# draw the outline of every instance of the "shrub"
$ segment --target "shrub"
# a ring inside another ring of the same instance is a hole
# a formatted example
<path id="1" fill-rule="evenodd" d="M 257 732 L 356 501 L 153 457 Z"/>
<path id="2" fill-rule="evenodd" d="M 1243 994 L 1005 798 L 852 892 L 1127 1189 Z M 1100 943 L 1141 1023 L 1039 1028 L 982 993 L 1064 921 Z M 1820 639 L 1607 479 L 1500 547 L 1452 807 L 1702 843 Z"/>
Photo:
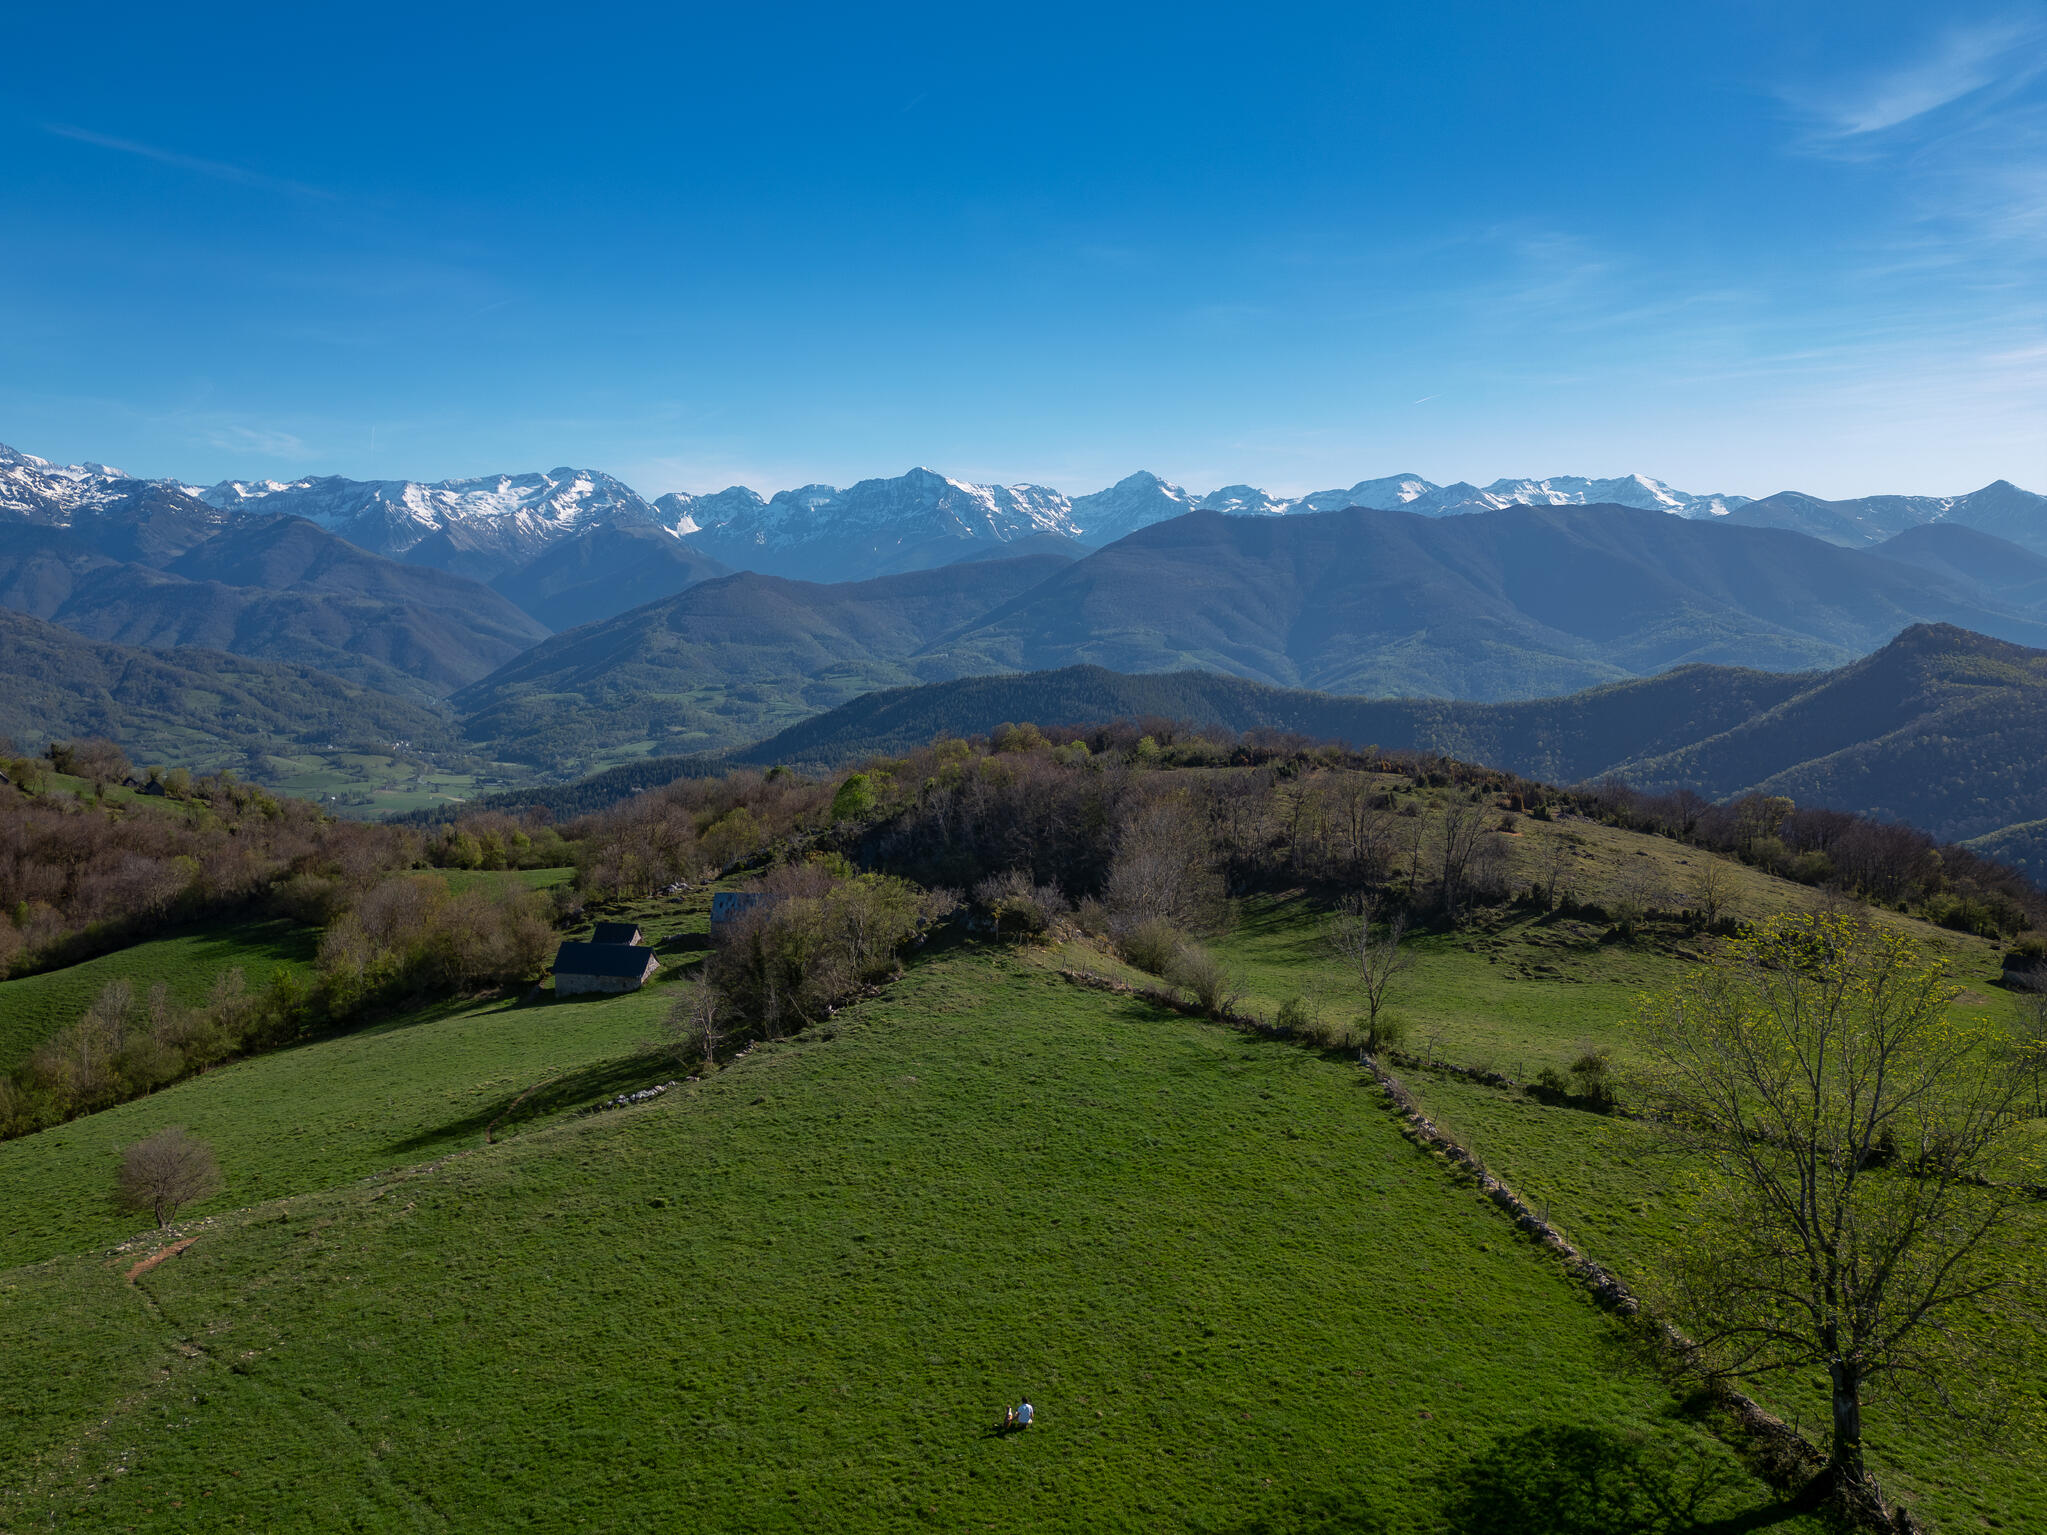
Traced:
<path id="1" fill-rule="evenodd" d="M 1545 1065 L 1537 1074 L 1530 1086 L 1531 1095 L 1548 1102 L 1561 1102 L 1571 1096 L 1571 1084 L 1568 1078 L 1554 1066 Z"/>
<path id="2" fill-rule="evenodd" d="M 949 893 L 922 891 L 905 880 L 871 873 L 837 881 L 823 864 L 775 871 L 793 887 L 807 884 L 815 893 L 794 894 L 771 906 L 759 907 L 735 923 L 710 961 L 710 979 L 730 1016 L 775 1038 L 814 1023 L 867 984 L 881 980 L 894 970 L 898 952 L 910 943 L 925 924 L 951 908 Z"/>
<path id="3" fill-rule="evenodd" d="M 1586 1107 L 1609 1113 L 1617 1104 L 1617 1084 L 1610 1053 L 1603 1049 L 1588 1048 L 1569 1066 L 1569 1075 L 1576 1088 L 1576 1096 Z"/>
<path id="4" fill-rule="evenodd" d="M 1382 1011 L 1378 1016 L 1375 1024 L 1362 1017 L 1357 1020 L 1352 1030 L 1346 1031 L 1348 1037 L 1354 1038 L 1373 1054 L 1385 1049 L 1397 1049 L 1408 1040 L 1410 1030 L 1407 1021 L 1396 1014 Z"/>
<path id="5" fill-rule="evenodd" d="M 1187 991 L 1198 1006 L 1210 1016 L 1221 1016 L 1233 1011 L 1245 991 L 1243 983 L 1220 959 L 1198 945 L 1189 944 L 1182 947 L 1163 973 L 1169 984 Z"/>
<path id="6" fill-rule="evenodd" d="M 1000 936 L 1034 938 L 1042 936 L 1065 907 L 1065 902 L 1057 888 L 1033 884 L 1026 870 L 1012 869 L 984 880 L 975 888 L 974 898 L 990 915 Z"/>
<path id="7" fill-rule="evenodd" d="M 1283 1001 L 1277 1015 L 1276 1024 L 1281 1030 L 1295 1034 L 1304 1034 L 1317 1023 L 1316 1016 L 1305 1001 L 1298 993 Z"/>
<path id="8" fill-rule="evenodd" d="M 2033 971 L 2047 964 L 2047 938 L 2037 933 L 2028 933 L 2022 935 L 2012 942 L 2003 957 L 2002 966 L 2006 971 Z"/>
<path id="9" fill-rule="evenodd" d="M 1183 942 L 1181 934 L 1169 923 L 1157 917 L 1136 922 L 1122 933 L 1119 944 L 1123 957 L 1135 967 L 1155 975 L 1164 975 L 1179 953 Z"/>

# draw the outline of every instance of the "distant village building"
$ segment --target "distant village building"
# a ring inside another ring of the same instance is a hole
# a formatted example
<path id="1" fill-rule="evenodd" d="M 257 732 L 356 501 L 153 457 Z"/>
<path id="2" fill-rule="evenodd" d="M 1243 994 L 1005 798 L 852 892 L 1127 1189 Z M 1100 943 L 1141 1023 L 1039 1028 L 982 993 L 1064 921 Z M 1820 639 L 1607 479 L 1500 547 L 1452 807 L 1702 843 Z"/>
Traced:
<path id="1" fill-rule="evenodd" d="M 713 893 L 710 918 L 711 932 L 714 939 L 728 926 L 749 912 L 763 905 L 776 903 L 781 898 L 767 892 L 722 891 Z"/>
<path id="2" fill-rule="evenodd" d="M 600 944 L 638 945 L 644 942 L 641 930 L 637 925 L 627 922 L 600 921 L 596 925 L 590 942 Z"/>
<path id="3" fill-rule="evenodd" d="M 652 949 L 635 944 L 594 942 L 564 942 L 558 950 L 554 967 L 554 984 L 557 997 L 592 992 L 625 992 L 639 989 L 660 966 Z"/>

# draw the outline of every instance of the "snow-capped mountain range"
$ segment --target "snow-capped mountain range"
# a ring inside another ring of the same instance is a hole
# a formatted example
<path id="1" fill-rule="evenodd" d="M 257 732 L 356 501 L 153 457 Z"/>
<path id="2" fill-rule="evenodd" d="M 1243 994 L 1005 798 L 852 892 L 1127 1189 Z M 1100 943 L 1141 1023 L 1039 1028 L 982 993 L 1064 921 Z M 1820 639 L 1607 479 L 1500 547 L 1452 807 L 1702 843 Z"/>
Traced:
<path id="1" fill-rule="evenodd" d="M 65 466 L 0 447 L 0 509 L 51 521 L 133 497 L 142 484 L 223 511 L 298 515 L 373 552 L 490 581 L 522 567 L 559 542 L 605 527 L 660 529 L 718 561 L 767 573 L 839 581 L 936 566 L 1001 545 L 1098 547 L 1155 523 L 1199 509 L 1244 516 L 1282 516 L 1359 507 L 1448 516 L 1527 506 L 1612 504 L 1682 516 L 1782 526 L 1851 544 L 1922 522 L 1972 519 L 1970 508 L 1990 490 L 1961 497 L 1872 497 L 1860 502 L 1821 503 L 1788 492 L 1762 501 L 1725 493 L 1693 494 L 1640 474 L 1608 479 L 1568 476 L 1440 485 L 1414 474 L 1391 475 L 1299 496 L 1280 496 L 1240 483 L 1199 495 L 1145 471 L 1098 492 L 1076 496 L 1038 485 L 977 485 L 919 467 L 899 477 L 864 480 L 846 489 L 817 483 L 764 496 L 741 485 L 703 496 L 674 491 L 651 502 L 609 474 L 578 468 L 439 481 L 356 481 L 332 475 L 294 480 L 230 480 L 208 487 L 136 480 L 100 463 Z M 2015 487 L 1993 487 L 2003 508 L 1998 534 L 2028 542 L 2032 507 L 2042 507 L 2039 538 L 2047 545 L 2047 501 Z"/>
<path id="2" fill-rule="evenodd" d="M 40 522 L 61 520 L 77 509 L 101 507 L 125 494 L 138 482 L 118 469 L 97 463 L 63 466 L 0 444 L 0 510 Z"/>
<path id="3" fill-rule="evenodd" d="M 221 509 L 266 511 L 299 516 L 385 557 L 446 568 L 484 581 L 522 564 L 548 545 L 599 526 L 623 523 L 660 526 L 655 508 L 627 486 L 602 472 L 562 467 L 546 472 L 456 479 L 426 484 L 404 480 L 360 482 L 332 475 L 291 481 L 225 481 L 210 487 L 185 487 L 190 495 Z"/>

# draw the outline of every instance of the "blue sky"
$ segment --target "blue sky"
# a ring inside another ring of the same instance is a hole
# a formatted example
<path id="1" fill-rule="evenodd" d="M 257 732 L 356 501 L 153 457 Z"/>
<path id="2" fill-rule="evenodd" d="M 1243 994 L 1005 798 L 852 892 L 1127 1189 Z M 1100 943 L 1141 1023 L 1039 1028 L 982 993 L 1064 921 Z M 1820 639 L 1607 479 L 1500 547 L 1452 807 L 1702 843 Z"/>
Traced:
<path id="1" fill-rule="evenodd" d="M 1643 471 L 1693 491 L 1960 492 L 1999 477 L 2047 490 L 2047 5 L 1859 4 L 867 7 L 289 7 L 33 6 L 10 21 L 10 83 L 0 114 L 0 440 L 35 453 L 193 479 L 313 473 L 426 478 L 574 464 L 610 470 L 644 491 L 851 481 L 924 463 L 962 477 L 1090 490 L 1143 466 L 1201 490 L 1236 480 L 1294 492 L 1405 470 L 1439 479 Z"/>

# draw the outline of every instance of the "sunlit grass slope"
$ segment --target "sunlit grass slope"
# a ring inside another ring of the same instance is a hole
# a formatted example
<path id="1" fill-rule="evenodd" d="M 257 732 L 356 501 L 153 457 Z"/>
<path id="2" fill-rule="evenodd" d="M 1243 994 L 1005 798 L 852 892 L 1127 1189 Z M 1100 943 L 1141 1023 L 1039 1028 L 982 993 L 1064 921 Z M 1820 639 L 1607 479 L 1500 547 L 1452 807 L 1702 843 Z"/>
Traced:
<path id="1" fill-rule="evenodd" d="M 929 958 L 879 998 L 655 1104 L 568 1121 L 417 1171 L 219 1215 L 186 1253 L 128 1286 L 121 1276 L 145 1247 L 0 1272 L 0 1330 L 59 1363 L 51 1372 L 0 1374 L 0 1523 L 81 1528 L 642 1529 L 1549 1530 L 1565 1497 L 1605 1499 L 1589 1529 L 1800 1528 L 1616 1346 L 1610 1324 L 1493 1210 L 1405 1141 L 1353 1066 L 1074 987 L 1002 955 L 970 950 Z M 988 1432 L 1002 1405 L 1030 1394 L 1039 1423 L 1013 1439 Z"/>
<path id="2" fill-rule="evenodd" d="M 675 1073 L 644 1048 L 658 1038 L 671 982 L 696 957 L 688 946 L 707 926 L 707 896 L 649 905 L 635 913 L 664 959 L 655 984 L 637 993 L 548 1003 L 502 1000 L 438 1003 L 335 1036 L 249 1057 L 125 1104 L 22 1139 L 0 1143 L 0 1266 L 118 1240 L 134 1220 L 109 1209 L 105 1197 L 117 1150 L 169 1125 L 182 1125 L 214 1147 L 227 1185 L 223 1195 L 193 1209 L 196 1215 L 320 1188 L 513 1135 L 552 1116 Z M 557 870 L 465 878 L 547 882 Z M 95 963 L 106 964 L 162 947 L 145 944 Z"/>
<path id="3" fill-rule="evenodd" d="M 52 1034 L 76 1020 L 110 982 L 125 978 L 141 999 L 157 981 L 165 982 L 179 1005 L 202 1004 L 218 975 L 239 966 L 250 989 L 259 991 L 281 970 L 309 974 L 317 947 L 317 930 L 281 919 L 211 922 L 170 937 L 152 940 L 64 968 L 0 982 L 0 1072 L 12 1071 Z"/>

